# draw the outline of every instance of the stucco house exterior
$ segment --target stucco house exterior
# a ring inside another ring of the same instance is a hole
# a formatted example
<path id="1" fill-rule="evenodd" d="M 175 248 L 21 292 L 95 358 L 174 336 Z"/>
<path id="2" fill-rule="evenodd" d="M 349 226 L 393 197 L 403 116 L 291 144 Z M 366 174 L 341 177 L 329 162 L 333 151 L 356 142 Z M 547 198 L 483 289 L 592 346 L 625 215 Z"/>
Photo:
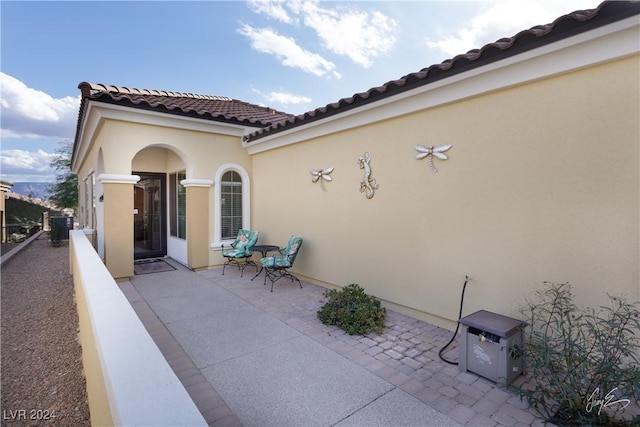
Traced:
<path id="1" fill-rule="evenodd" d="M 71 165 L 79 180 L 80 226 L 95 232 L 95 247 L 114 278 L 130 277 L 135 258 L 169 256 L 196 270 L 222 265 L 221 244 L 232 240 L 239 227 L 260 231 L 258 243 L 284 245 L 293 233 L 305 239 L 293 270 L 298 277 L 329 287 L 357 283 L 395 309 L 442 326 L 453 325 L 465 275 L 471 276 L 464 311 L 484 309 L 509 315 L 544 281 L 572 282 L 578 304 L 598 306 L 606 292 L 640 299 L 640 2 L 605 2 L 596 9 L 575 12 L 435 65 L 298 116 L 228 98 L 80 83 L 82 99 Z M 333 168 L 331 181 L 317 179 L 309 171 Z"/>

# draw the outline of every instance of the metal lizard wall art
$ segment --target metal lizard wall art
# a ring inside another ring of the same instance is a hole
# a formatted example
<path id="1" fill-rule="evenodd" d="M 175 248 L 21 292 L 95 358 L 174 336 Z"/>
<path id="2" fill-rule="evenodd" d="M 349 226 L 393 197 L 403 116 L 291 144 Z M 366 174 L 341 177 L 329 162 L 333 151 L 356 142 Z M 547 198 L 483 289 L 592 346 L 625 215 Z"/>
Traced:
<path id="1" fill-rule="evenodd" d="M 362 182 L 361 180 L 360 192 L 365 193 L 366 199 L 370 199 L 375 195 L 375 190 L 379 188 L 379 185 L 375 179 L 371 177 L 371 168 L 370 166 L 371 158 L 368 152 L 365 152 L 364 155 L 358 158 L 358 162 L 360 169 L 364 169 L 364 176 Z"/>

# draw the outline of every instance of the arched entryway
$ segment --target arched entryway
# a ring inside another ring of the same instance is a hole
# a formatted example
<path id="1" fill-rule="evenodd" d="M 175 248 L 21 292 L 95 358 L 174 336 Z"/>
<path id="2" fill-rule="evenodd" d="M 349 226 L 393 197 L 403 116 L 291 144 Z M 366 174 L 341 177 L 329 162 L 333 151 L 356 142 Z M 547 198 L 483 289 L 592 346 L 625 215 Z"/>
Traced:
<path id="1" fill-rule="evenodd" d="M 181 177 L 186 176 L 187 165 L 182 154 L 173 147 L 161 146 L 149 146 L 137 152 L 132 161 L 132 174 L 141 178 L 134 186 L 134 208 L 133 213 L 134 243 L 134 259 L 161 257 L 168 255 L 177 260 L 186 263 L 188 258 L 187 253 L 186 235 L 177 229 L 176 225 L 185 220 L 184 189 L 179 183 Z"/>
<path id="2" fill-rule="evenodd" d="M 153 173 L 134 171 L 132 174 L 140 176 L 140 180 L 134 185 L 134 259 L 140 259 L 156 257 L 162 257 L 167 255 L 167 204 L 166 195 L 167 191 L 166 174 L 162 173 Z"/>

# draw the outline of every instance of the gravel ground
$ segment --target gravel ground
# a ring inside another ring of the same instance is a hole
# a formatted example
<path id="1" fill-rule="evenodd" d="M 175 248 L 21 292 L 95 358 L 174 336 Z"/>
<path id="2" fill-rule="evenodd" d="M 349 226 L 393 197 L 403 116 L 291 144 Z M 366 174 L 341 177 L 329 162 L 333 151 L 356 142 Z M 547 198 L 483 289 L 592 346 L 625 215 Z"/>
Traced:
<path id="1" fill-rule="evenodd" d="M 53 247 L 48 243 L 47 234 L 43 234 L 1 267 L 1 391 L 2 397 L 1 426 L 90 426 L 90 419 L 81 356 L 81 348 L 78 338 L 78 317 L 74 297 L 73 281 L 69 273 L 68 246 Z M 3 245 L 3 251 L 8 248 Z"/>

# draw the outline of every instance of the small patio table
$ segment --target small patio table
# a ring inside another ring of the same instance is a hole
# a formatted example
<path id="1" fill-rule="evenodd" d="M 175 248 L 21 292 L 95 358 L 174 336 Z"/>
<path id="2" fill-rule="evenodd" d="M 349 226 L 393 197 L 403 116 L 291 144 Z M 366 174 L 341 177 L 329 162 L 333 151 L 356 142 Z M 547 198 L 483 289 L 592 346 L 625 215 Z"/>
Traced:
<path id="1" fill-rule="evenodd" d="M 262 259 L 266 257 L 268 252 L 274 251 L 278 251 L 280 250 L 279 246 L 273 245 L 254 245 L 251 249 L 251 250 L 261 252 L 262 256 Z M 251 280 L 252 281 L 261 274 L 264 268 L 261 264 L 259 271 L 256 274 Z"/>

